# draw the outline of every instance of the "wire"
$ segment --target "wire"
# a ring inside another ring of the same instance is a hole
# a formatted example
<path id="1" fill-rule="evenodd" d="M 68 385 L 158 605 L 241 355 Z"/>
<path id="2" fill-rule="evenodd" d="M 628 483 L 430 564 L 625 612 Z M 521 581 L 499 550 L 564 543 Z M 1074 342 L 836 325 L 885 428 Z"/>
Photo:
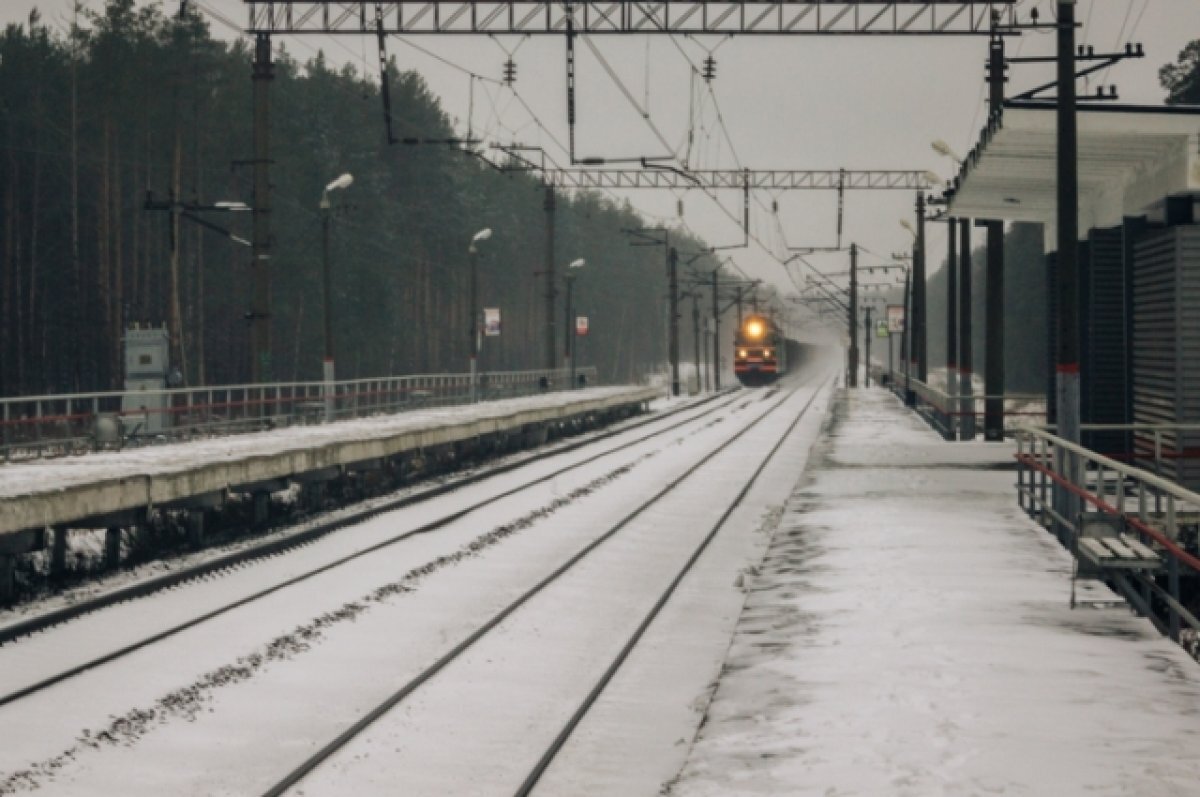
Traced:
<path id="1" fill-rule="evenodd" d="M 639 113 L 647 125 L 667 151 L 671 153 L 672 159 L 678 159 L 678 155 L 651 118 L 649 111 L 641 106 L 611 66 L 588 36 L 581 36 L 584 42 L 596 57 L 606 72 L 629 102 Z"/>

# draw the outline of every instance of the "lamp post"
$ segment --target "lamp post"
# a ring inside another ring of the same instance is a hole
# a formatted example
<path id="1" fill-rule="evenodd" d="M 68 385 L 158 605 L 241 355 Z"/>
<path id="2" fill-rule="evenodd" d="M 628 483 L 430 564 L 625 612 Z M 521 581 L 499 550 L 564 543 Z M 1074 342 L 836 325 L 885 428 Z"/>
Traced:
<path id="1" fill-rule="evenodd" d="M 575 346 L 576 332 L 572 306 L 573 284 L 575 277 L 574 270 L 583 267 L 586 262 L 582 257 L 573 261 L 568 265 L 565 277 L 566 285 L 565 330 L 565 343 L 564 350 L 566 362 L 566 366 L 570 373 L 570 386 L 573 390 L 576 385 Z"/>
<path id="2" fill-rule="evenodd" d="M 491 228 L 484 228 L 476 233 L 472 238 L 468 251 L 470 263 L 469 332 L 469 375 L 470 386 L 469 395 L 471 403 L 475 403 L 477 399 L 477 354 L 481 347 L 481 339 L 479 325 L 478 290 L 477 243 L 489 239 L 492 233 Z"/>
<path id="3" fill-rule="evenodd" d="M 344 173 L 326 186 L 319 205 L 322 217 L 323 243 L 323 280 L 324 334 L 323 384 L 325 417 L 326 422 L 334 421 L 335 414 L 335 380 L 334 347 L 332 327 L 330 249 L 330 234 L 331 204 L 329 196 L 331 191 L 347 189 L 353 182 L 353 175 Z"/>

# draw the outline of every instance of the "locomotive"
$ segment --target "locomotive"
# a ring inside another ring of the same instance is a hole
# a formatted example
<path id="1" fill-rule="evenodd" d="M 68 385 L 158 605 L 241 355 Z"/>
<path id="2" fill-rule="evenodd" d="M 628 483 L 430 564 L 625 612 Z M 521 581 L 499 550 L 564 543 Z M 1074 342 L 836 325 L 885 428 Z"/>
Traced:
<path id="1" fill-rule="evenodd" d="M 771 384 L 787 371 L 787 342 L 779 329 L 770 317 L 754 314 L 744 319 L 737 332 L 734 343 L 734 371 L 736 377 L 742 385 L 750 387 Z"/>

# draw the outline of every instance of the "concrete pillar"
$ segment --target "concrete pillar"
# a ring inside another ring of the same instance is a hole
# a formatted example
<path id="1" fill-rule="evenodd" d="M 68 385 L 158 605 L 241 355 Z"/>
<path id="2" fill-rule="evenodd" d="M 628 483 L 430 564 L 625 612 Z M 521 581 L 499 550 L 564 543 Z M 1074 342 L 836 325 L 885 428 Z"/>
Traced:
<path id="1" fill-rule="evenodd" d="M 252 497 L 253 503 L 253 509 L 252 520 L 253 526 L 257 528 L 266 525 L 270 517 L 270 493 L 264 491 L 254 492 Z"/>
<path id="2" fill-rule="evenodd" d="M 59 577 L 65 572 L 66 566 L 66 555 L 68 530 L 65 528 L 53 528 L 52 531 L 53 536 L 52 541 L 50 565 L 50 577 Z"/>
<path id="3" fill-rule="evenodd" d="M 188 541 L 190 546 L 197 549 L 203 547 L 205 536 L 206 510 L 202 508 L 189 509 L 187 514 L 186 523 L 188 535 Z"/>
<path id="4" fill-rule="evenodd" d="M 15 572 L 16 557 L 11 555 L 0 555 L 0 605 L 11 605 L 15 600 L 16 595 Z"/>
<path id="5" fill-rule="evenodd" d="M 109 570 L 114 570 L 118 568 L 120 564 L 120 547 L 122 530 L 118 527 L 111 527 L 106 529 L 105 540 L 105 567 Z"/>

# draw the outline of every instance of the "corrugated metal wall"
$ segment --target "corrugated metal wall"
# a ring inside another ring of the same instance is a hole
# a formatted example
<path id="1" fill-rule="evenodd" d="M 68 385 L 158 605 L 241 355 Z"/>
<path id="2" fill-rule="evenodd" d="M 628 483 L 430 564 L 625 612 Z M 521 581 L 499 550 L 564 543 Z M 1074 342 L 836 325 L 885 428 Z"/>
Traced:
<path id="1" fill-rule="evenodd" d="M 1132 422 L 1128 385 L 1127 317 L 1130 310 L 1126 276 L 1123 227 L 1107 229 L 1092 229 L 1080 260 L 1082 301 L 1081 420 L 1082 424 L 1127 424 Z M 1125 432 L 1085 431 L 1081 434 L 1083 446 L 1106 455 L 1124 457 L 1130 449 L 1129 435 Z"/>
<path id="2" fill-rule="evenodd" d="M 1149 232 L 1134 245 L 1133 301 L 1134 313 L 1133 350 L 1133 370 L 1134 422 L 1140 424 L 1167 424 L 1200 423 L 1200 227 L 1190 225 Z M 1167 460 L 1163 468 L 1163 475 L 1192 489 L 1200 488 L 1200 460 L 1181 457 Z M 1163 447 L 1182 456 L 1200 451 L 1200 433 L 1163 435 Z M 1153 437 L 1139 432 L 1134 438 L 1140 466 L 1152 468 Z"/>

